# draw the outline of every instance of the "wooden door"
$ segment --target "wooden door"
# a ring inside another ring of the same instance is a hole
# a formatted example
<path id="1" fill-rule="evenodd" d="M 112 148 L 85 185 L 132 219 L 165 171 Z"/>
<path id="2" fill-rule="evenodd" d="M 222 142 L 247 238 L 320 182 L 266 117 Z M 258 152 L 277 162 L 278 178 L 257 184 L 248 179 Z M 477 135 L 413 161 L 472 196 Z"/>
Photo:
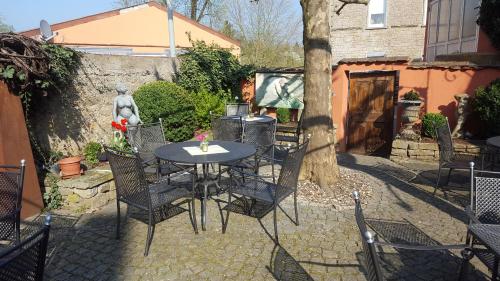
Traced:
<path id="1" fill-rule="evenodd" d="M 392 141 L 393 133 L 393 120 L 395 77 L 395 73 L 360 73 L 350 75 L 350 88 L 348 104 L 348 131 L 347 148 L 349 152 L 372 155 L 387 155 L 390 151 L 390 145 Z"/>

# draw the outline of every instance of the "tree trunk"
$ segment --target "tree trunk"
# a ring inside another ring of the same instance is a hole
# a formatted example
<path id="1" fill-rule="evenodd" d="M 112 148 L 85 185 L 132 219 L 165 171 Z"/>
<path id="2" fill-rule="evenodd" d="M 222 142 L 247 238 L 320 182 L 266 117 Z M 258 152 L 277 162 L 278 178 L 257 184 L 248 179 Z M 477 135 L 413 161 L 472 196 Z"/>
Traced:
<path id="1" fill-rule="evenodd" d="M 190 13 L 190 17 L 191 19 L 196 21 L 197 19 L 197 8 L 198 0 L 191 0 Z"/>
<path id="2" fill-rule="evenodd" d="M 304 122 L 305 136 L 311 136 L 307 154 L 304 161 L 302 172 L 302 177 L 315 183 L 323 188 L 327 188 L 337 181 L 339 177 L 334 140 L 334 135 L 332 115 L 332 97 L 331 93 L 332 75 L 330 36 L 330 13 L 329 0 L 301 0 L 303 14 L 304 32 L 303 36 L 305 61 L 304 66 L 304 92 L 305 114 Z"/>

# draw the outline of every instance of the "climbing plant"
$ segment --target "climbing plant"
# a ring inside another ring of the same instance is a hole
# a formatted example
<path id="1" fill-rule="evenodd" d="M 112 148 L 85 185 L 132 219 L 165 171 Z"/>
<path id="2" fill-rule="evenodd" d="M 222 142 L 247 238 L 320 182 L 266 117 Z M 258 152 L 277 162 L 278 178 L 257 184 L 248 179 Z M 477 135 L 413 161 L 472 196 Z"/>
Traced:
<path id="1" fill-rule="evenodd" d="M 481 28 L 488 36 L 494 47 L 500 50 L 500 0 L 482 0 L 479 12 L 479 17 L 477 21 Z"/>

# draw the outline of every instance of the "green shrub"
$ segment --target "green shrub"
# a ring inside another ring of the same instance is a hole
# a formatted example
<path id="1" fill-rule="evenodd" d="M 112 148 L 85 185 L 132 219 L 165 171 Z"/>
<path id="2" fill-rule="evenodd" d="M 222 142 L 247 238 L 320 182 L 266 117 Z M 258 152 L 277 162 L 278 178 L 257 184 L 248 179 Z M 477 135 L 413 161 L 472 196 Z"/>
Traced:
<path id="1" fill-rule="evenodd" d="M 429 137 L 436 138 L 436 135 L 435 128 L 443 125 L 447 123 L 446 117 L 440 113 L 427 113 L 423 116 L 422 121 L 422 132 L 425 136 Z"/>
<path id="2" fill-rule="evenodd" d="M 85 158 L 85 160 L 88 165 L 94 166 L 98 164 L 99 162 L 99 157 L 102 151 L 102 145 L 96 142 L 90 142 L 85 145 L 83 153 Z"/>
<path id="3" fill-rule="evenodd" d="M 286 123 L 290 122 L 290 110 L 287 108 L 278 108 L 277 111 L 277 115 L 278 123 Z"/>
<path id="4" fill-rule="evenodd" d="M 46 181 L 48 185 L 46 188 L 47 191 L 43 194 L 43 198 L 47 209 L 49 210 L 58 209 L 63 205 L 63 198 L 59 190 L 58 181 L 59 179 L 54 175 L 49 173 L 47 176 L 48 177 Z"/>
<path id="5" fill-rule="evenodd" d="M 157 122 L 162 117 L 165 133 L 166 140 L 175 142 L 189 140 L 192 136 L 196 128 L 195 119 L 195 107 L 191 97 L 185 89 L 179 86 L 174 83 L 162 81 L 157 81 L 142 85 L 133 95 L 139 109 L 141 120 L 145 123 Z"/>
<path id="6" fill-rule="evenodd" d="M 406 100 L 412 101 L 416 101 L 420 100 L 420 96 L 418 92 L 414 90 L 410 90 L 410 91 L 404 94 L 403 99 Z"/>
<path id="7" fill-rule="evenodd" d="M 225 103 L 230 100 L 230 96 L 228 93 L 221 91 L 219 93 L 213 94 L 206 90 L 202 90 L 199 92 L 192 94 L 192 98 L 194 102 L 195 109 L 196 115 L 196 120 L 197 128 L 205 130 L 209 129 L 211 126 L 211 121 L 210 112 L 215 115 L 223 115 L 225 111 Z"/>
<path id="8" fill-rule="evenodd" d="M 208 92 L 217 93 L 221 91 L 226 91 L 235 97 L 241 96 L 241 81 L 251 75 L 254 69 L 250 66 L 242 66 L 236 57 L 227 50 L 221 48 L 216 45 L 208 45 L 202 41 L 193 42 L 193 48 L 187 53 L 181 56 L 182 57 L 179 75 L 178 76 L 178 83 L 183 87 L 190 92 L 200 92 L 205 88 Z"/>
<path id="9" fill-rule="evenodd" d="M 483 31 L 487 34 L 492 44 L 496 49 L 500 50 L 500 0 L 482 0 L 479 13 L 478 23 Z"/>
<path id="10" fill-rule="evenodd" d="M 484 127 L 488 128 L 487 133 L 489 135 L 496 135 L 500 134 L 500 79 L 495 79 L 487 88 L 480 87 L 476 89 L 476 94 L 474 99 L 472 103 L 473 109 L 477 114 L 480 120 L 484 122 Z"/>

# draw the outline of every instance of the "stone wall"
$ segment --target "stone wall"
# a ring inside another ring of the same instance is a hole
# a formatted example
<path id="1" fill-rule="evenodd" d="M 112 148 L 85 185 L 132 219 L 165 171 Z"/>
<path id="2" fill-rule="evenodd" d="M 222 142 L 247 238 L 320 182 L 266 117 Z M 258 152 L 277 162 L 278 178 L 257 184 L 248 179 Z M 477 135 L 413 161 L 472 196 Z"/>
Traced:
<path id="1" fill-rule="evenodd" d="M 425 39 L 424 6 L 424 0 L 387 0 L 387 24 L 386 28 L 371 29 L 367 28 L 368 18 L 368 6 L 351 4 L 344 7 L 339 16 L 335 13 L 343 3 L 338 0 L 333 0 L 331 6 L 331 34 L 332 56 L 333 64 L 344 58 L 366 58 L 368 52 L 385 52 L 386 57 L 405 56 L 412 58 L 422 58 Z"/>
<path id="2" fill-rule="evenodd" d="M 392 146 L 390 159 L 395 161 L 400 160 L 408 160 L 435 161 L 439 161 L 439 151 L 437 143 L 417 142 L 397 139 L 393 141 Z M 481 148 L 481 144 L 473 143 L 454 143 L 454 148 L 457 153 L 478 154 Z"/>
<path id="3" fill-rule="evenodd" d="M 74 81 L 74 85 L 63 94 L 50 93 L 38 103 L 37 114 L 31 117 L 40 148 L 47 151 L 59 151 L 69 154 L 80 154 L 85 144 L 91 141 L 103 141 L 108 142 L 111 137 L 112 105 L 113 99 L 116 95 L 115 86 L 118 82 L 122 82 L 133 92 L 141 85 L 150 81 L 161 80 L 172 81 L 179 65 L 177 59 L 158 57 L 142 57 L 84 54 L 83 53 L 82 64 Z"/>

